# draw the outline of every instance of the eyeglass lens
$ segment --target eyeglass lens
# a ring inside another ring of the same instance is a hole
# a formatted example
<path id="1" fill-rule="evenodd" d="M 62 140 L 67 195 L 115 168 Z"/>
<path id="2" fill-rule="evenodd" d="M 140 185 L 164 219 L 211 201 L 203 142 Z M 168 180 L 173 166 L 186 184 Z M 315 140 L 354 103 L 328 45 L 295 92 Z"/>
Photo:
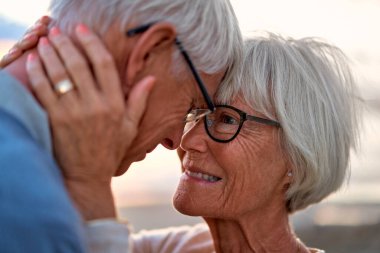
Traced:
<path id="1" fill-rule="evenodd" d="M 209 114 L 204 117 L 206 129 L 209 135 L 215 139 L 222 141 L 228 140 L 234 137 L 239 130 L 241 123 L 241 115 L 236 111 L 230 108 L 221 107 L 217 107 L 215 111 Z M 196 111 L 198 110 L 194 110 L 188 114 L 187 118 L 191 119 L 196 117 L 198 119 L 193 121 L 188 121 L 185 126 L 185 133 L 191 129 L 202 117 L 198 117 L 196 116 L 200 113 Z"/>

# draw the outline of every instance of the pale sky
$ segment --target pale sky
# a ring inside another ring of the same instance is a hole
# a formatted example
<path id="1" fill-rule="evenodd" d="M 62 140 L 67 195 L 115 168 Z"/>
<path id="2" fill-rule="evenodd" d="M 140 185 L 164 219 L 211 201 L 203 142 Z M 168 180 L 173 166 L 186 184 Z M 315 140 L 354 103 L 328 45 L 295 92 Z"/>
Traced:
<path id="1" fill-rule="evenodd" d="M 378 72 L 380 68 L 380 34 L 379 30 L 380 18 L 380 2 L 376 0 L 268 0 L 231 0 L 243 31 L 247 36 L 249 31 L 258 30 L 267 30 L 295 37 L 317 36 L 324 38 L 342 48 L 352 59 L 364 93 L 367 99 L 380 99 L 380 91 L 379 86 L 380 78 Z M 114 180 L 114 186 L 116 190 L 116 198 L 119 205 L 136 205 L 157 202 L 170 202 L 170 194 L 174 191 L 179 175 L 179 164 L 175 152 L 170 152 L 160 149 L 152 153 L 145 161 L 132 166 L 127 175 Z M 45 14 L 50 0 L 0 0 L 0 14 L 24 24 L 30 25 L 41 16 Z"/>
<path id="2" fill-rule="evenodd" d="M 2 15 L 18 21 L 21 23 L 28 25 L 33 24 L 35 20 L 36 20 L 42 15 L 46 14 L 50 0 L 30 0 L 32 1 L 26 0 L 0 0 L 0 15 Z"/>

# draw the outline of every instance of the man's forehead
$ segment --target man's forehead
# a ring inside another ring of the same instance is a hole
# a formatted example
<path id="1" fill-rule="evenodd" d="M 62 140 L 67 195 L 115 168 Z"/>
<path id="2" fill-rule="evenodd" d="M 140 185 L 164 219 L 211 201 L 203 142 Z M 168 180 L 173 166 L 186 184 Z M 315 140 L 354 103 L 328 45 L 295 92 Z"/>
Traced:
<path id="1" fill-rule="evenodd" d="M 215 95 L 217 91 L 225 76 L 226 72 L 227 71 L 223 70 L 216 73 L 211 74 L 207 74 L 203 73 L 201 74 L 208 93 L 211 99 L 214 100 Z M 207 106 L 205 99 L 200 91 L 198 87 L 196 87 L 197 92 L 195 93 L 193 98 L 192 101 L 192 105 L 193 107 L 202 108 L 206 108 Z"/>
<path id="2" fill-rule="evenodd" d="M 207 108 L 207 104 L 204 99 L 203 96 L 200 95 L 198 96 L 194 99 L 193 98 L 192 105 L 191 107 L 196 108 Z"/>

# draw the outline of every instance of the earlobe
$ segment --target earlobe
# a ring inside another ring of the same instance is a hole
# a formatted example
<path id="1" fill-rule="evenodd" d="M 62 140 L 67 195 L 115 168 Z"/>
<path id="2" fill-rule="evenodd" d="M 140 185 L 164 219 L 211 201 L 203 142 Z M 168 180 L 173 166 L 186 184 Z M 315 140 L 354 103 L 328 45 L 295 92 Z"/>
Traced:
<path id="1" fill-rule="evenodd" d="M 127 69 L 127 83 L 129 87 L 144 76 L 151 74 L 155 74 L 151 68 L 152 62 L 154 57 L 162 54 L 166 54 L 170 57 L 172 56 L 168 54 L 173 46 L 176 36 L 176 30 L 174 26 L 169 23 L 164 22 L 160 23 L 153 24 L 150 28 L 137 38 L 131 38 L 131 40 L 136 40 L 135 44 L 131 52 L 128 60 Z"/>

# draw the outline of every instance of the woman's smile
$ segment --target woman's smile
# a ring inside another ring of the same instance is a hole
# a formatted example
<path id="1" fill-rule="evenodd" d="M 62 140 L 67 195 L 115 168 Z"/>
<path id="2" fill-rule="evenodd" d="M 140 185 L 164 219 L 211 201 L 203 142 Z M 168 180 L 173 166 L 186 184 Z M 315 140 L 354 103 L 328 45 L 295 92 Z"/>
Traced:
<path id="1" fill-rule="evenodd" d="M 211 183 L 215 183 L 221 180 L 221 178 L 216 176 L 211 175 L 206 173 L 201 172 L 197 172 L 189 170 L 185 170 L 183 177 L 186 176 L 190 178 L 198 181 Z"/>

